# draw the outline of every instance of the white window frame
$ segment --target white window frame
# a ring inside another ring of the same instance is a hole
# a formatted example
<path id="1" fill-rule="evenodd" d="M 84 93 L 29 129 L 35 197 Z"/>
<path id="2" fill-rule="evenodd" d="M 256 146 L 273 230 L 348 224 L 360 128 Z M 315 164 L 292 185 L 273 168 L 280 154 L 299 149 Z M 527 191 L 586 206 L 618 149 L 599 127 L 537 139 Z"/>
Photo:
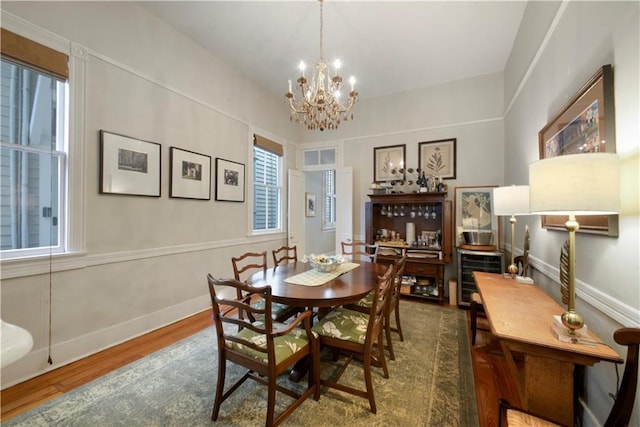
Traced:
<path id="1" fill-rule="evenodd" d="M 267 235 L 283 233 L 285 223 L 284 219 L 286 203 L 285 204 L 286 190 L 283 184 L 285 180 L 284 179 L 287 150 L 286 143 L 279 138 L 263 130 L 255 128 L 251 128 L 248 137 L 248 147 L 249 159 L 247 163 L 248 178 L 246 181 L 248 184 L 247 195 L 248 193 L 247 214 L 248 223 L 247 228 L 249 236 Z M 254 150 L 254 134 L 261 135 L 269 139 L 282 145 L 284 153 L 279 157 L 278 166 L 279 171 L 278 175 L 279 203 L 278 209 L 279 215 L 278 227 L 274 229 L 258 230 L 254 230 L 254 207 L 255 203 L 254 198 Z"/>
<path id="2" fill-rule="evenodd" d="M 322 212 L 322 231 L 328 231 L 335 230 L 337 218 L 336 217 L 336 194 L 335 190 L 336 170 L 334 169 L 328 169 L 323 171 L 323 195 L 322 202 L 323 200 Z M 326 209 L 327 199 L 331 198 L 332 214 L 334 221 L 327 221 Z M 328 194 L 328 187 L 326 177 L 329 172 L 333 172 L 333 192 L 330 194 Z"/>
<path id="3" fill-rule="evenodd" d="M 85 133 L 85 102 L 88 49 L 16 17 L 12 14 L 3 12 L 3 28 L 69 56 L 69 76 L 67 86 L 67 128 L 65 132 L 67 136 L 66 179 L 61 181 L 60 191 L 64 192 L 66 203 L 59 206 L 59 228 L 64 235 L 59 242 L 67 243 L 54 253 L 49 247 L 30 250 L 21 250 L 3 251 L 0 263 L 5 279 L 47 273 L 53 269 L 57 271 L 72 268 L 81 268 L 85 261 L 71 262 L 69 256 L 84 256 L 85 246 L 84 189 L 85 176 L 84 147 L 80 141 Z"/>

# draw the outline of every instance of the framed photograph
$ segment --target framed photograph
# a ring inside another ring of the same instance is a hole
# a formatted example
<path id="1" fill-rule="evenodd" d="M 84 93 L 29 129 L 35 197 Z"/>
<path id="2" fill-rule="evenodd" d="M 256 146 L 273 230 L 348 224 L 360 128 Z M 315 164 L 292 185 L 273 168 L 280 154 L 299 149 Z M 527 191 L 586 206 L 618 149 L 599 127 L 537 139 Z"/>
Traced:
<path id="1" fill-rule="evenodd" d="M 442 177 L 444 179 L 456 179 L 456 138 L 422 142 L 419 143 L 419 168 L 428 176 Z"/>
<path id="2" fill-rule="evenodd" d="M 611 65 L 605 65 L 586 83 L 539 133 L 539 154 L 541 159 L 571 154 L 602 152 L 616 152 L 615 131 L 613 73 Z M 614 236 L 618 236 L 618 215 L 603 215 L 599 216 L 577 216 L 580 226 L 577 232 Z M 566 231 L 564 225 L 567 220 L 566 216 L 541 215 L 543 228 Z"/>
<path id="3" fill-rule="evenodd" d="M 161 145 L 159 144 L 109 132 L 104 130 L 100 130 L 100 176 L 99 193 L 104 194 L 116 194 L 161 197 Z"/>
<path id="4" fill-rule="evenodd" d="M 215 200 L 220 201 L 244 202 L 245 165 L 243 164 L 219 158 L 216 158 L 216 189 Z"/>
<path id="5" fill-rule="evenodd" d="M 170 198 L 181 198 L 205 200 L 210 200 L 211 180 L 211 157 L 209 156 L 174 147 L 170 147 Z"/>
<path id="6" fill-rule="evenodd" d="M 456 238 L 455 242 L 456 246 L 464 242 L 462 235 L 462 231 L 494 231 L 493 245 L 497 246 L 500 238 L 500 234 L 498 217 L 494 213 L 493 190 L 497 185 L 489 186 L 455 187 L 455 234 Z"/>
<path id="7" fill-rule="evenodd" d="M 404 174 L 399 171 L 404 168 L 406 163 L 406 145 L 399 145 L 380 147 L 374 147 L 374 162 L 373 166 L 374 172 L 374 182 L 384 182 L 404 179 Z"/>
<path id="8" fill-rule="evenodd" d="M 305 193 L 305 216 L 308 217 L 315 217 L 316 215 L 316 197 L 315 193 Z"/>

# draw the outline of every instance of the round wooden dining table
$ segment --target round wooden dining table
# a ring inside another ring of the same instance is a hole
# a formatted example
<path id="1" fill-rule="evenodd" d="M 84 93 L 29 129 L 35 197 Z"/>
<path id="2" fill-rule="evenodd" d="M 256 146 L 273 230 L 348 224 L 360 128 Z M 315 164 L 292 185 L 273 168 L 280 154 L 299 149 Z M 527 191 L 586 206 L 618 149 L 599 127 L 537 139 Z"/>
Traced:
<path id="1" fill-rule="evenodd" d="M 310 264 L 298 261 L 268 269 L 266 273 L 259 272 L 252 275 L 249 284 L 256 286 L 271 285 L 272 297 L 274 301 L 292 306 L 303 307 L 307 309 L 317 307 L 320 315 L 333 307 L 356 302 L 370 292 L 378 283 L 378 277 L 383 275 L 389 266 L 377 263 L 359 262 L 359 266 L 332 279 L 321 285 L 312 286 L 287 283 L 286 279 L 311 269 Z M 292 367 L 289 378 L 298 383 L 308 370 L 309 359 L 304 359 Z"/>
<path id="2" fill-rule="evenodd" d="M 288 278 L 311 269 L 310 264 L 298 261 L 266 270 L 266 274 L 259 272 L 251 276 L 250 284 L 256 286 L 270 285 L 272 289 L 272 297 L 274 301 L 292 306 L 328 308 L 356 302 L 374 289 L 378 282 L 378 277 L 383 275 L 388 267 L 387 265 L 365 262 L 360 262 L 358 267 L 342 274 L 321 285 L 300 285 L 284 282 Z"/>

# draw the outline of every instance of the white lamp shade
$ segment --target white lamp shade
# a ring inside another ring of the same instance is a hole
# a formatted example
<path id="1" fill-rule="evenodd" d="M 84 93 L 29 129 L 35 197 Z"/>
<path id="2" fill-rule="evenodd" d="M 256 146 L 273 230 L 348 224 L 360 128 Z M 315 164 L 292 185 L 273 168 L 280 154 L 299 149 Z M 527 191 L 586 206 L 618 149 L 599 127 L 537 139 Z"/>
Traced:
<path id="1" fill-rule="evenodd" d="M 523 185 L 519 186 L 514 185 L 510 186 L 500 187 L 493 189 L 493 195 L 494 213 L 499 216 L 524 215 L 530 215 L 529 202 L 529 186 Z"/>
<path id="2" fill-rule="evenodd" d="M 615 153 L 587 153 L 583 154 L 566 155 L 545 159 L 532 163 L 529 167 L 530 205 L 531 213 L 569 215 L 601 215 L 618 213 L 620 204 L 620 196 L 619 159 Z"/>

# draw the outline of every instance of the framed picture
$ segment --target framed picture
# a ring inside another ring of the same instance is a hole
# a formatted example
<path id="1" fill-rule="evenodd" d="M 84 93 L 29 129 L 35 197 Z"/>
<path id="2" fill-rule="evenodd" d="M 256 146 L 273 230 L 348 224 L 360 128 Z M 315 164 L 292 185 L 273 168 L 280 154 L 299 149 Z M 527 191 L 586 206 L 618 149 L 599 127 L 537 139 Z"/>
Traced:
<path id="1" fill-rule="evenodd" d="M 216 189 L 215 200 L 220 201 L 244 202 L 244 197 L 245 165 L 243 164 L 219 158 L 216 158 Z"/>
<path id="2" fill-rule="evenodd" d="M 211 180 L 211 157 L 175 147 L 170 147 L 170 197 L 175 198 L 184 198 L 191 199 L 210 200 Z"/>
<path id="3" fill-rule="evenodd" d="M 109 132 L 104 130 L 100 130 L 100 176 L 99 193 L 104 194 L 116 194 L 161 197 L 161 144 L 145 141 L 130 137 Z"/>
<path id="4" fill-rule="evenodd" d="M 305 216 L 308 217 L 315 217 L 316 215 L 316 197 L 315 193 L 305 193 Z"/>
<path id="5" fill-rule="evenodd" d="M 400 169 L 403 169 L 406 163 L 406 145 L 402 144 L 402 145 L 379 147 L 374 147 L 374 182 L 383 182 L 404 179 L 404 173 L 400 173 Z"/>
<path id="6" fill-rule="evenodd" d="M 570 154 L 601 152 L 616 152 L 615 142 L 613 73 L 611 65 L 605 65 L 586 83 L 539 133 L 539 154 L 541 159 Z M 603 215 L 599 216 L 577 216 L 580 226 L 577 232 L 614 236 L 618 236 L 618 215 Z M 549 215 L 541 215 L 543 228 L 566 231 L 564 226 L 567 216 Z"/>
<path id="7" fill-rule="evenodd" d="M 494 231 L 493 244 L 497 246 L 500 238 L 499 222 L 497 217 L 494 213 L 493 193 L 492 189 L 498 185 L 492 185 L 489 186 L 455 187 L 455 226 L 456 246 L 464 241 L 462 234 L 464 230 Z"/>
<path id="8" fill-rule="evenodd" d="M 419 143 L 419 168 L 428 176 L 442 177 L 444 179 L 456 179 L 456 138 L 422 142 Z"/>

